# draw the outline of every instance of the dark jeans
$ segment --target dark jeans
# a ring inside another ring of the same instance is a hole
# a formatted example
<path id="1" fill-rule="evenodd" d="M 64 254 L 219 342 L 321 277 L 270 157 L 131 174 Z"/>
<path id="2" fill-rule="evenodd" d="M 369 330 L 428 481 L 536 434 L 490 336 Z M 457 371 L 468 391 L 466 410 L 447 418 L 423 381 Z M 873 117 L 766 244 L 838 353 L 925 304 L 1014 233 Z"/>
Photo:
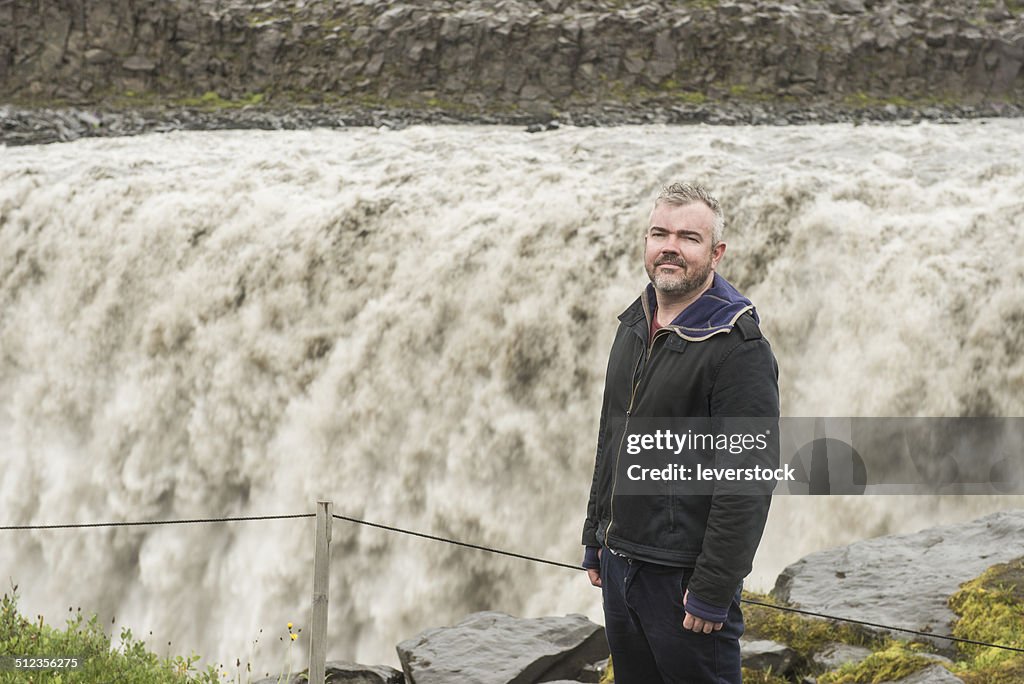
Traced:
<path id="1" fill-rule="evenodd" d="M 694 569 L 664 566 L 623 558 L 604 549 L 601 554 L 601 572 L 606 632 L 611 654 L 616 684 L 742 684 L 739 641 L 745 627 L 740 606 L 741 586 L 733 597 L 728 618 L 721 630 L 709 634 L 697 633 L 683 629 L 684 612 L 681 598 Z"/>

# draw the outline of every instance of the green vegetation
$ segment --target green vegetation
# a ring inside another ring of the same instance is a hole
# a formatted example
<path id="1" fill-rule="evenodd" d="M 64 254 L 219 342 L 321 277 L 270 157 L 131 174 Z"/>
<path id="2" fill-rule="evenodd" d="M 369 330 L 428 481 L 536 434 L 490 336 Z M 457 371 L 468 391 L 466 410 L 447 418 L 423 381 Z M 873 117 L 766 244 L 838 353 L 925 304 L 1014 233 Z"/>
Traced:
<path id="1" fill-rule="evenodd" d="M 111 90 L 91 93 L 97 104 L 116 109 L 128 109 L 178 107 L 190 107 L 210 111 L 265 105 L 267 97 L 265 93 L 248 93 L 236 99 L 225 99 L 215 92 L 209 91 L 200 95 L 187 95 L 160 93 L 152 91 L 139 92 L 132 90 L 116 91 Z M 71 103 L 55 98 L 13 98 L 12 104 L 31 107 L 55 107 L 66 106 Z"/>
<path id="2" fill-rule="evenodd" d="M 762 606 L 748 604 L 743 607 L 744 619 L 747 634 L 760 639 L 768 639 L 786 644 L 801 654 L 809 655 L 821 650 L 829 643 L 838 642 L 879 650 L 887 643 L 883 638 L 861 627 L 849 623 L 833 622 L 803 616 L 796 613 L 782 611 Z M 784 605 L 767 594 L 744 592 L 744 598 L 766 604 L 779 606 Z"/>
<path id="3" fill-rule="evenodd" d="M 958 105 L 973 104 L 1021 104 L 1021 99 L 1016 97 L 996 96 L 981 98 L 970 96 L 958 96 L 947 93 L 943 94 L 914 95 L 910 96 L 878 96 L 859 91 L 844 96 L 840 102 L 844 106 L 857 109 L 874 109 L 892 105 L 899 107 L 921 108 L 930 107 L 954 107 Z"/>
<path id="4" fill-rule="evenodd" d="M 17 611 L 17 594 L 13 590 L 11 595 L 5 594 L 0 605 L 0 655 L 46 658 L 75 657 L 82 659 L 83 667 L 77 670 L 0 671 L 0 684 L 37 683 L 68 684 L 118 681 L 130 684 L 212 684 L 220 681 L 217 673 L 212 667 L 203 672 L 196 671 L 197 655 L 161 658 L 147 649 L 144 642 L 135 638 L 130 629 L 123 628 L 120 635 L 121 645 L 113 649 L 110 638 L 99 624 L 96 615 L 86 621 L 80 611 L 72 613 L 63 630 L 45 624 L 41 615 L 36 621 L 30 621 Z"/>
<path id="5" fill-rule="evenodd" d="M 1004 5 L 1010 14 L 1018 15 L 1024 12 L 1024 0 L 1004 0 Z M 995 7 L 997 3 L 996 0 L 979 0 L 979 7 L 986 9 L 991 9 Z"/>
<path id="6" fill-rule="evenodd" d="M 247 24 L 251 27 L 258 27 L 268 23 L 273 23 L 281 21 L 289 21 L 293 17 L 286 15 L 278 15 L 260 12 L 254 12 L 246 17 Z"/>
<path id="7" fill-rule="evenodd" d="M 677 100 L 683 103 L 688 104 L 698 105 L 706 103 L 708 98 L 703 92 L 679 91 L 673 94 L 673 97 Z"/>
<path id="8" fill-rule="evenodd" d="M 858 91 L 858 92 L 846 95 L 843 100 L 843 104 L 851 107 L 866 108 L 872 108 L 893 105 L 903 107 L 912 106 L 916 103 L 904 97 L 900 96 L 877 97 Z M 926 102 L 916 102 L 918 104 L 925 104 L 929 105 L 937 103 L 931 101 Z"/>
<path id="9" fill-rule="evenodd" d="M 960 643 L 958 650 L 960 658 L 954 665 L 948 665 L 927 657 L 931 645 L 885 638 L 855 625 L 829 622 L 750 604 L 744 606 L 747 635 L 787 644 L 801 655 L 796 667 L 797 676 L 818 674 L 818 684 L 874 684 L 878 682 L 899 680 L 935 663 L 943 664 L 968 684 L 1020 684 L 1024 679 L 1024 655 L 1006 650 Z M 1024 648 L 1024 557 L 1011 562 L 993 566 L 977 578 L 964 584 L 949 600 L 950 607 L 958 617 L 952 634 L 962 638 Z M 858 663 L 850 663 L 824 674 L 813 673 L 810 657 L 828 644 L 836 641 L 868 648 L 875 652 Z M 772 684 L 783 681 L 767 673 L 745 672 L 744 681 Z M 781 605 L 768 595 L 745 593 L 745 598 L 770 605 Z"/>
<path id="10" fill-rule="evenodd" d="M 993 566 L 977 578 L 962 585 L 960 590 L 949 599 L 949 606 L 959 617 L 952 633 L 958 637 L 1024 649 L 1024 557 L 1010 562 Z M 969 644 L 961 644 L 959 648 L 961 659 L 957 662 L 955 673 L 970 684 L 1012 684 L 1024 681 L 1024 654 Z"/>
<path id="11" fill-rule="evenodd" d="M 250 93 L 237 100 L 226 100 L 217 93 L 209 91 L 200 96 L 182 98 L 169 102 L 173 106 L 184 106 L 212 110 L 236 108 L 260 105 L 264 100 L 264 93 Z"/>
<path id="12" fill-rule="evenodd" d="M 678 82 L 670 78 L 660 83 L 657 91 L 642 85 L 627 85 L 618 79 L 609 81 L 603 78 L 606 82 L 606 92 L 614 100 L 633 104 L 650 101 L 660 101 L 668 103 L 676 102 L 695 105 L 703 104 L 709 100 L 705 93 L 697 91 L 682 90 Z"/>
<path id="13" fill-rule="evenodd" d="M 55 658 L 78 658 L 81 662 L 81 669 L 17 670 L 0 670 L 0 684 L 95 684 L 113 682 L 128 684 L 247 684 L 257 678 L 239 659 L 235 663 L 235 672 L 230 673 L 221 666 L 200 671 L 196 666 L 201 657 L 193 653 L 187 657 L 169 655 L 163 658 L 150 651 L 144 641 L 135 637 L 128 627 L 120 630 L 120 645 L 113 647 L 112 636 L 106 633 L 95 615 L 86 620 L 80 609 L 71 612 L 63 629 L 47 625 L 42 615 L 31 621 L 19 612 L 16 586 L 0 600 L 0 657 Z M 294 673 L 290 666 L 294 645 L 302 630 L 288 622 L 287 630 L 280 638 L 287 650 L 288 674 L 280 676 L 282 683 Z M 260 642 L 258 638 L 253 645 L 255 649 Z"/>
<path id="14" fill-rule="evenodd" d="M 920 644 L 909 644 L 902 642 L 892 642 L 884 649 L 874 653 L 858 663 L 848 663 L 833 671 L 824 674 L 817 679 L 818 684 L 875 684 L 879 682 L 894 681 L 905 678 L 935 662 L 919 654 L 921 649 Z"/>
<path id="15" fill-rule="evenodd" d="M 769 672 L 747 668 L 742 668 L 742 681 L 746 684 L 792 684 L 788 679 Z"/>

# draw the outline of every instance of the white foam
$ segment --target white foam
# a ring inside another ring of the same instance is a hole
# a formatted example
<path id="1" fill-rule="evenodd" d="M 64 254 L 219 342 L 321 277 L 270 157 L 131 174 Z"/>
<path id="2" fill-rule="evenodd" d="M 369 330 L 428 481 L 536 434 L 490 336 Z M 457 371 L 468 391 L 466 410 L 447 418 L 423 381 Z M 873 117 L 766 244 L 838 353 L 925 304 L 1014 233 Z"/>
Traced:
<path id="1" fill-rule="evenodd" d="M 590 478 L 606 356 L 618 314 L 644 285 L 640 241 L 651 198 L 664 181 L 695 178 L 711 186 L 726 206 L 728 251 L 721 271 L 756 302 L 780 364 L 785 415 L 1023 415 L 1024 225 L 1024 121 L 1008 120 L 955 125 L 765 128 L 659 127 L 563 130 L 532 136 L 511 128 L 422 127 L 399 131 L 177 133 L 4 150 L 0 162 L 0 492 L 0 518 L 7 524 L 311 512 L 316 498 L 331 498 L 338 512 L 575 563 Z M 260 673 L 281 667 L 284 623 L 307 621 L 312 563 L 310 520 L 209 526 L 4 534 L 3 574 L 19 583 L 26 613 L 57 617 L 72 603 L 183 653 L 194 649 L 213 663 L 253 658 Z M 395 642 L 485 607 L 528 615 L 578 611 L 600 620 L 600 599 L 581 575 L 335 522 L 330 657 L 394 663 Z M 1023 504 L 1020 497 L 777 499 L 749 586 L 767 590 L 782 566 L 813 550 L 885 532 L 902 532 Z"/>

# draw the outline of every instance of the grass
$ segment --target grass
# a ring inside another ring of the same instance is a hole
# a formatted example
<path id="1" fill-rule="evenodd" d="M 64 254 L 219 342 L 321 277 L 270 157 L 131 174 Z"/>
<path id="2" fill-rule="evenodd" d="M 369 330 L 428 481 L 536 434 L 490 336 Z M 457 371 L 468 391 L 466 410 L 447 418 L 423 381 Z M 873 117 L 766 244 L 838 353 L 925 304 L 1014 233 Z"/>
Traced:
<path id="1" fill-rule="evenodd" d="M 77 670 L 0 671 L 0 683 L 47 684 L 70 684 L 117 681 L 127 684 L 211 684 L 221 682 L 218 672 L 212 667 L 200 673 L 195 666 L 200 657 L 195 654 L 162 658 L 148 650 L 144 642 L 133 635 L 130 629 L 122 628 L 119 646 L 115 648 L 95 615 L 86 620 L 80 611 L 74 611 L 63 629 L 48 626 L 40 615 L 37 620 L 29 620 L 18 612 L 16 588 L 9 594 L 4 594 L 0 608 L 0 655 L 44 658 L 73 657 L 81 659 L 82 667 Z"/>
<path id="2" fill-rule="evenodd" d="M 209 666 L 206 670 L 198 670 L 199 655 L 161 657 L 152 651 L 126 627 L 121 629 L 119 645 L 115 646 L 95 615 L 87 620 L 80 611 L 72 611 L 63 629 L 46 624 L 42 615 L 31 621 L 18 611 L 17 586 L 0 600 L 0 657 L 55 658 L 78 658 L 82 664 L 80 669 L 20 670 L 0 669 L 0 684 L 106 684 L 113 681 L 122 684 L 247 684 L 253 680 L 251 667 L 236 660 L 235 674 L 231 674 L 222 667 Z M 279 639 L 286 643 L 288 672 L 278 678 L 281 684 L 290 681 L 293 671 L 291 667 L 293 645 L 301 631 L 288 622 L 287 633 Z"/>

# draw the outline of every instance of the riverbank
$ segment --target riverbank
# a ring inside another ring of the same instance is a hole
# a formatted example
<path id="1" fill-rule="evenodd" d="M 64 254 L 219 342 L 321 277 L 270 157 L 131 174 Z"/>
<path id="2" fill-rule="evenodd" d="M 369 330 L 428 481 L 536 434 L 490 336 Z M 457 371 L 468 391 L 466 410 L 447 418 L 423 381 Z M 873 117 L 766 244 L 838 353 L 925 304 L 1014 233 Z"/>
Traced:
<path id="1" fill-rule="evenodd" d="M 223 103 L 213 106 L 146 106 L 134 109 L 95 107 L 32 107 L 0 106 L 0 144 L 9 146 L 63 142 L 89 137 L 112 137 L 181 130 L 297 130 L 318 128 L 381 127 L 400 129 L 412 125 L 480 124 L 521 126 L 534 133 L 566 126 L 607 126 L 649 124 L 765 125 L 776 126 L 829 123 L 913 123 L 928 121 L 954 124 L 962 120 L 1024 116 L 1024 107 L 1012 104 L 966 105 L 916 105 L 906 102 L 874 103 L 862 106 L 837 106 L 826 104 L 810 106 L 764 103 L 725 102 L 716 104 L 628 106 L 608 105 L 543 113 L 467 111 L 453 111 L 440 108 L 409 108 L 321 106 L 269 107 L 251 104 Z"/>
<path id="2" fill-rule="evenodd" d="M 470 123 L 608 125 L 652 122 L 773 125 L 828 122 L 944 120 L 1021 115 L 1024 109 L 1024 15 L 1019 1 L 967 0 L 912 2 L 897 0 L 813 0 L 797 5 L 770 0 L 650 0 L 636 5 L 607 0 L 570 3 L 563 0 L 469 0 L 423 3 L 328 2 L 324 0 L 212 1 L 117 0 L 100 4 L 72 0 L 41 13 L 18 1 L 0 6 L 0 104 L 0 129 L 7 144 L 58 141 L 89 135 L 124 135 L 152 130 Z"/>

